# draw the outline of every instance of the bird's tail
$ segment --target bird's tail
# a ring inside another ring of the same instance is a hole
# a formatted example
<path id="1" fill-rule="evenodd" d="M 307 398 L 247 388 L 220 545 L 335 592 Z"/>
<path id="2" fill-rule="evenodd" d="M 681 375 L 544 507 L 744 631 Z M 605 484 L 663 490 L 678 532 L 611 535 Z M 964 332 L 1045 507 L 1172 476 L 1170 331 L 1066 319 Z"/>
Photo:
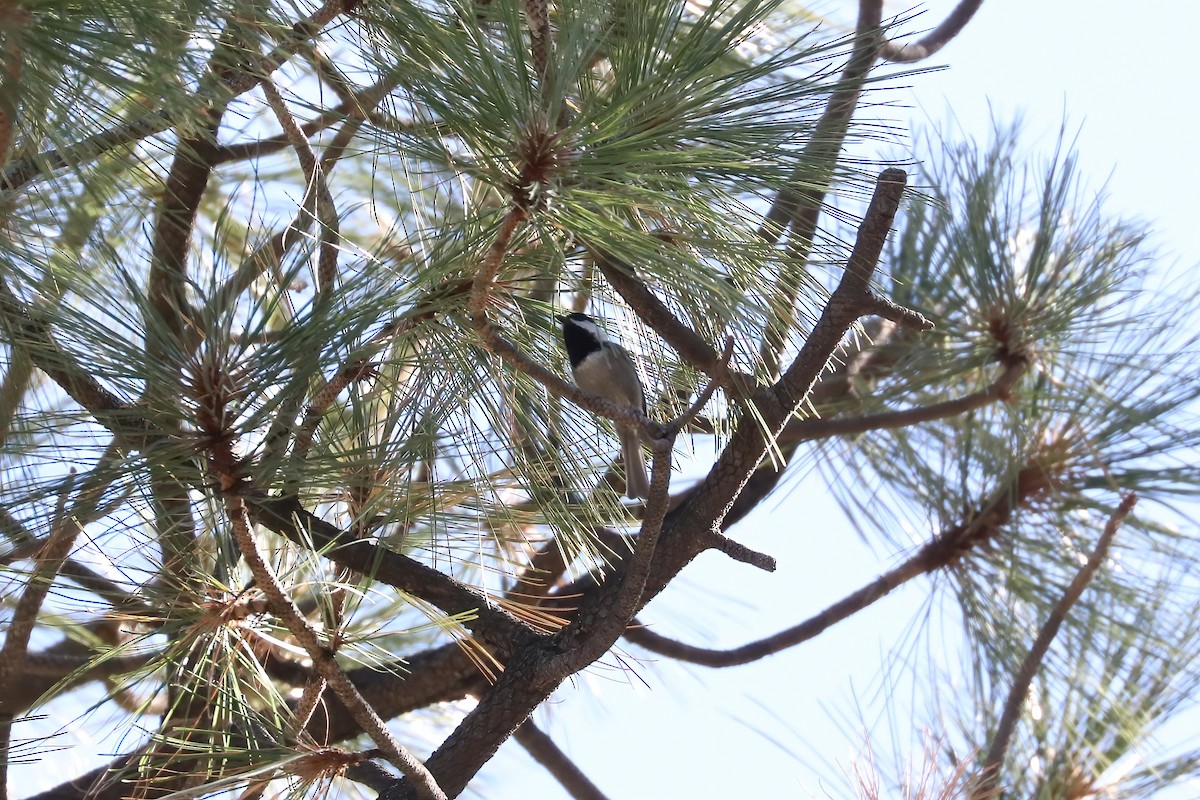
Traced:
<path id="1" fill-rule="evenodd" d="M 626 475 L 626 496 L 635 499 L 644 499 L 649 497 L 649 480 L 647 474 L 646 465 L 637 433 L 630 431 L 620 433 L 622 452 Z"/>

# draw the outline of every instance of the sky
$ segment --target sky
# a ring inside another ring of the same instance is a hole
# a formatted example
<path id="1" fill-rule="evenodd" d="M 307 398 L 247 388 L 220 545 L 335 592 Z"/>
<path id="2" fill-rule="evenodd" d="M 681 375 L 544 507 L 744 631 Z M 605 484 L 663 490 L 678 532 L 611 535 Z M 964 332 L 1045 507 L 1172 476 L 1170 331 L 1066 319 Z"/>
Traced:
<path id="1" fill-rule="evenodd" d="M 1200 162 L 1195 155 L 1197 91 L 1185 62 L 1200 26 L 1200 4 L 1168 0 L 1137 3 L 1067 0 L 984 0 L 981 10 L 958 38 L 926 63 L 948 68 L 904 79 L 895 119 L 912 128 L 943 126 L 952 119 L 951 138 L 970 137 L 985 143 L 995 120 L 1004 124 L 1020 114 L 1027 148 L 1049 152 L 1063 123 L 1075 139 L 1081 174 L 1093 190 L 1104 190 L 1109 213 L 1150 222 L 1163 269 L 1200 264 L 1200 227 L 1196 222 Z M 612 669 L 592 668 L 541 708 L 534 718 L 610 798 L 616 799 L 742 797 L 845 798 L 845 785 L 819 779 L 852 770 L 864 732 L 907 720 L 858 719 L 855 712 L 889 690 L 876 679 L 879 664 L 914 617 L 924 613 L 929 583 L 918 582 L 800 647 L 747 666 L 716 670 L 665 663 L 631 647 L 625 652 L 641 682 Z M 722 647 L 736 646 L 800 621 L 877 575 L 897 555 L 868 551 L 816 480 L 773 499 L 736 529 L 734 537 L 777 557 L 780 569 L 770 576 L 710 554 L 700 558 L 643 615 L 663 633 L 694 643 Z M 477 780 L 478 793 L 493 800 L 556 800 L 566 793 L 511 741 Z M 887 2 L 887 16 L 924 8 L 909 30 L 933 28 L 955 4 L 941 0 L 921 5 Z M 834 19 L 852 20 L 856 4 L 841 2 L 820 7 Z M 729 596 L 724 588 L 733 581 L 747 594 Z M 1171 796 L 1196 796 L 1196 786 Z"/>

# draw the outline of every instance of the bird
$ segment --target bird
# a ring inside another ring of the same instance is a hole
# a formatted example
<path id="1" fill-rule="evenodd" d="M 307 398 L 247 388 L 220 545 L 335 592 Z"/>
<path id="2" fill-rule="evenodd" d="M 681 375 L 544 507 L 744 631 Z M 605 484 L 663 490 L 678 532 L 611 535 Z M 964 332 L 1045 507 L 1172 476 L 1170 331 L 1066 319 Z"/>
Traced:
<path id="1" fill-rule="evenodd" d="M 593 318 L 585 314 L 576 312 L 557 317 L 562 326 L 565 347 L 575 384 L 582 390 L 646 414 L 644 390 L 634 361 L 626 349 L 609 339 Z M 629 424 L 616 422 L 626 474 L 626 496 L 632 499 L 646 499 L 649 495 L 649 482 L 638 430 Z"/>

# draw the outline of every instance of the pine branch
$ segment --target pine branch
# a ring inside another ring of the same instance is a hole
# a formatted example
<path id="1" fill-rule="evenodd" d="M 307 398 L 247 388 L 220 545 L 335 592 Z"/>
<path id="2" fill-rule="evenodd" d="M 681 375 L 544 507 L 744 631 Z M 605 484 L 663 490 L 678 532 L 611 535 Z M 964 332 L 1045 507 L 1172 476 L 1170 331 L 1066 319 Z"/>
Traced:
<path id="1" fill-rule="evenodd" d="M 6 330 L 8 341 L 31 357 L 35 365 L 59 385 L 69 396 L 115 436 L 119 447 L 141 450 L 164 438 L 164 433 L 146 418 L 140 409 L 119 399 L 95 379 L 89 370 L 83 367 L 54 340 L 48 323 L 37 315 L 12 292 L 4 277 L 0 274 L 0 323 Z"/>
<path id="2" fill-rule="evenodd" d="M 21 669 L 26 658 L 28 645 L 38 614 L 56 576 L 82 528 L 66 514 L 67 499 L 73 482 L 69 479 L 63 488 L 46 546 L 36 558 L 37 565 L 27 582 L 25 589 L 13 610 L 3 644 L 0 648 L 0 698 L 12 697 L 15 687 L 13 678 Z M 10 711 L 0 711 L 0 800 L 6 800 L 8 781 L 7 773 L 14 716 Z M 85 488 L 85 493 L 97 491 L 95 485 Z"/>
<path id="3" fill-rule="evenodd" d="M 926 422 L 958 416 L 994 403 L 1010 399 L 1011 392 L 1028 370 L 1028 361 L 1022 357 L 1007 366 L 999 376 L 986 388 L 955 399 L 913 408 L 854 417 L 837 417 L 825 419 L 792 420 L 778 438 L 781 443 L 803 442 L 834 436 L 855 435 L 871 431 L 904 428 Z"/>
<path id="4" fill-rule="evenodd" d="M 487 596 L 410 557 L 378 546 L 367 540 L 357 539 L 304 509 L 295 498 L 267 498 L 256 495 L 251 488 L 243 487 L 250 515 L 255 522 L 287 538 L 301 547 L 310 547 L 333 562 L 433 604 L 447 614 L 462 619 L 462 623 L 478 637 L 502 653 L 530 639 L 539 639 L 544 636 L 508 613 L 496 607 Z"/>
<path id="5" fill-rule="evenodd" d="M 1010 481 L 996 489 L 988 500 L 958 523 L 943 530 L 902 563 L 803 622 L 772 635 L 735 648 L 717 649 L 693 646 L 663 636 L 644 626 L 632 628 L 624 633 L 627 640 L 659 654 L 708 667 L 721 668 L 749 663 L 794 647 L 817 636 L 834 625 L 863 610 L 915 578 L 947 568 L 957 563 L 971 552 L 1000 537 L 1017 509 L 1028 505 L 1056 485 L 1056 477 L 1048 474 L 1046 466 L 1034 459 L 1015 474 Z"/>
<path id="6" fill-rule="evenodd" d="M 496 684 L 425 763 L 449 797 L 457 796 L 498 748 L 565 679 L 607 652 L 631 622 L 634 613 L 652 599 L 711 539 L 697 546 L 695 533 L 721 525 L 729 506 L 767 451 L 768 443 L 757 419 L 741 424 L 717 464 L 689 499 L 666 516 L 667 442 L 656 440 L 652 497 L 633 558 L 618 563 L 603 584 L 584 594 L 575 620 L 549 640 L 518 647 Z M 773 390 L 755 393 L 761 418 L 770 429 L 779 432 L 857 317 L 878 307 L 868 285 L 904 186 L 904 173 L 898 169 L 882 172 L 846 272 L 799 356 Z M 499 268 L 499 258 L 487 260 L 477 276 L 470 309 L 477 329 L 486 328 L 486 292 Z M 380 800 L 406 800 L 415 797 L 413 788 L 402 780 Z M 790 405 L 779 401 L 779 395 L 796 397 Z M 507 241 L 503 229 L 496 242 Z"/>
<path id="7" fill-rule="evenodd" d="M 314 628 L 310 625 L 280 585 L 273 569 L 263 558 L 254 539 L 246 504 L 238 495 L 226 495 L 226 506 L 240 550 L 254 574 L 257 586 L 264 592 L 273 611 L 309 655 L 316 670 L 354 716 L 355 720 L 385 754 L 390 762 L 403 772 L 416 788 L 418 797 L 424 800 L 444 800 L 446 796 L 424 765 L 396 740 L 383 721 L 337 663 L 332 652 L 322 643 Z M 222 465 L 219 475 L 227 492 L 237 484 L 239 478 L 229 471 L 237 461 L 230 452 L 216 454 Z M 311 719 L 311 705 L 306 715 Z"/>
<path id="8" fill-rule="evenodd" d="M 10 164 L 0 175 L 0 191 L 16 191 L 33 180 L 44 177 L 63 167 L 86 162 L 103 154 L 167 130 L 180 122 L 171 110 L 162 110 L 89 137 L 75 144 L 47 151 Z M 220 83 L 209 90 L 212 94 L 201 96 L 204 108 L 216 98 L 224 98 L 216 102 L 226 103 L 257 85 L 260 75 L 270 75 L 280 68 L 304 43 L 316 35 L 336 17 L 351 10 L 355 0 L 328 0 L 307 17 L 294 23 L 287 37 L 248 71 L 224 69 L 219 73 Z"/>
<path id="9" fill-rule="evenodd" d="M 691 365 L 718 382 L 723 389 L 735 397 L 743 397 L 755 383 L 752 376 L 732 373 L 727 359 L 697 333 L 678 319 L 665 303 L 661 300 L 638 278 L 632 266 L 597 247 L 593 246 L 588 248 L 597 265 L 607 281 L 637 315 Z"/>
<path id="10" fill-rule="evenodd" d="M 918 41 L 901 45 L 890 42 L 884 44 L 881 53 L 883 59 L 896 63 L 914 63 L 925 59 L 935 54 L 958 35 L 982 5 L 983 0 L 961 0 L 958 4 L 936 28 Z"/>
<path id="11" fill-rule="evenodd" d="M 347 123 L 365 121 L 396 87 L 401 79 L 395 74 L 385 76 L 370 86 L 357 91 L 339 105 L 320 113 L 313 119 L 302 124 L 300 128 L 305 137 L 311 137 L 340 122 Z M 212 160 L 216 165 L 262 158 L 292 146 L 291 138 L 286 132 L 279 135 L 251 141 L 219 146 Z"/>
<path id="12" fill-rule="evenodd" d="M 265 77 L 261 85 L 262 91 L 296 154 L 306 179 L 306 191 L 300 209 L 319 225 L 319 259 L 316 277 L 317 303 L 326 308 L 332 297 L 337 271 L 339 225 L 337 209 L 328 185 L 324 161 L 318 160 L 311 146 L 270 77 Z"/>
<path id="13" fill-rule="evenodd" d="M 535 725 L 531 720 L 527 720 L 514 731 L 514 739 L 523 746 L 532 757 L 546 768 L 574 800 L 608 800 L 606 796 L 557 745 L 552 738 Z"/>
<path id="14" fill-rule="evenodd" d="M 867 78 L 878 57 L 881 46 L 882 0 L 860 0 L 854 48 L 837 88 L 830 98 L 800 161 L 803 167 L 797 167 L 796 184 L 813 183 L 813 164 L 819 171 L 815 188 L 781 190 L 777 196 L 758 231 L 760 236 L 769 243 L 775 243 L 786 228 L 789 232 L 788 263 L 775 284 L 776 294 L 759 354 L 769 375 L 775 375 L 788 333 L 795 329 L 795 307 L 801 282 L 798 272 L 806 267 L 816 232 L 822 205 L 855 110 Z"/>
<path id="15" fill-rule="evenodd" d="M 1073 606 L 1077 603 L 1104 561 L 1118 529 L 1137 503 L 1137 494 L 1128 493 L 1112 513 L 1090 557 L 1069 584 L 1044 623 L 1016 674 L 982 769 L 971 794 L 972 800 L 986 800 L 997 795 L 999 790 L 1000 771 L 1031 685 L 1054 639 Z"/>

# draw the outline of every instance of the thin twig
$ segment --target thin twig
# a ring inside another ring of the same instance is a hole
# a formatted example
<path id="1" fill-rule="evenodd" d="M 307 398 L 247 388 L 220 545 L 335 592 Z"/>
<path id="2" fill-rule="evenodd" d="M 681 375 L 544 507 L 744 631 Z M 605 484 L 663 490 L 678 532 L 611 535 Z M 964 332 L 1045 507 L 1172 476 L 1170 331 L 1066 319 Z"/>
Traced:
<path id="1" fill-rule="evenodd" d="M 290 733 L 293 738 L 298 738 L 311 721 L 313 714 L 318 706 L 323 700 L 325 690 L 328 685 L 327 680 L 318 674 L 310 677 L 304 688 L 302 695 L 295 707 L 293 719 L 290 725 Z"/>
<path id="2" fill-rule="evenodd" d="M 722 534 L 714 533 L 712 537 L 712 547 L 735 561 L 741 562 L 767 572 L 775 572 L 777 567 L 775 558 L 770 555 L 753 549 Z"/>
<path id="3" fill-rule="evenodd" d="M 754 662 L 791 648 L 816 637 L 831 627 L 873 604 L 901 585 L 940 566 L 918 554 L 805 621 L 775 634 L 734 648 L 722 649 L 701 647 L 684 643 L 662 635 L 646 627 L 631 627 L 623 633 L 626 640 L 653 652 L 678 660 L 714 668 L 725 668 Z"/>
<path id="4" fill-rule="evenodd" d="M 372 85 L 354 93 L 350 100 L 319 114 L 313 119 L 301 125 L 301 129 L 306 137 L 310 137 L 342 121 L 356 121 L 360 123 L 373 113 L 375 109 L 401 81 L 397 74 L 389 74 Z M 258 158 L 277 152 L 289 146 L 290 142 L 286 133 L 276 136 L 219 147 L 214 156 L 214 163 L 219 164 Z"/>
<path id="5" fill-rule="evenodd" d="M 51 334 L 49 325 L 15 295 L 0 273 L 0 325 L 5 329 L 6 341 L 28 353 L 36 365 L 53 380 L 76 402 L 116 436 L 121 446 L 136 449 L 143 449 L 164 436 L 163 432 L 154 427 L 139 410 L 121 400 L 106 388 L 69 353 L 62 349 Z"/>
<path id="6" fill-rule="evenodd" d="M 354 383 L 375 375 L 375 364 L 366 358 L 359 357 L 356 361 L 339 370 L 316 390 L 312 401 L 307 408 L 299 429 L 296 434 L 293 449 L 293 458 L 300 459 L 305 458 L 314 439 L 319 424 L 340 393 Z"/>
<path id="7" fill-rule="evenodd" d="M 933 55 L 959 34 L 982 5 L 983 0 L 961 0 L 941 24 L 918 41 L 902 45 L 888 42 L 882 47 L 881 58 L 896 63 L 914 63 Z"/>
<path id="8" fill-rule="evenodd" d="M 68 556 L 60 567 L 59 575 L 94 593 L 123 611 L 134 613 L 153 614 L 153 610 L 110 578 L 87 565 Z M 0 558 L 0 564 L 7 564 L 29 557 L 47 545 L 48 538 L 38 538 L 8 512 L 0 507 L 0 525 L 14 546 Z M 95 521 L 115 512 L 132 495 L 132 486 L 126 486 L 117 496 L 103 504 L 85 508 L 77 506 L 71 510 L 71 517 L 83 528 Z M 107 452 L 105 458 L 115 457 L 117 449 L 110 443 L 111 457 Z"/>
<path id="9" fill-rule="evenodd" d="M 486 328 L 488 324 L 487 313 L 491 292 L 510 245 L 519 227 L 526 219 L 527 213 L 525 209 L 519 206 L 514 206 L 505 214 L 495 238 L 489 248 L 473 280 L 468 304 L 468 308 L 471 319 L 476 328 Z"/>
<path id="10" fill-rule="evenodd" d="M 607 797 L 557 745 L 552 738 L 535 725 L 531 719 L 527 719 L 514 733 L 514 737 L 538 763 L 544 766 L 574 800 L 608 800 Z"/>
<path id="11" fill-rule="evenodd" d="M 308 231 L 314 216 L 308 210 L 311 192 L 317 187 L 310 182 L 300 208 L 293 219 L 285 228 L 277 231 L 242 260 L 235 272 L 222 286 L 214 296 L 210 317 L 219 318 L 226 314 L 236 300 L 263 274 L 277 270 L 285 255 Z M 351 117 L 346 119 L 323 153 L 318 165 L 320 173 L 327 176 L 361 126 L 362 120 Z M 284 139 L 285 144 L 290 143 L 286 133 Z"/>
<path id="12" fill-rule="evenodd" d="M 870 431 L 901 428 L 960 415 L 1008 398 L 1012 390 L 1028 370 L 1028 361 L 1021 359 L 1007 366 L 1000 376 L 986 388 L 955 399 L 918 407 L 855 417 L 836 417 L 828 419 L 791 420 L 778 440 L 781 444 L 811 440 L 834 436 L 854 435 Z"/>
<path id="13" fill-rule="evenodd" d="M 1091 555 L 1067 587 L 1047 618 L 1015 676 L 983 767 L 971 795 L 972 800 L 982 800 L 996 795 L 1001 768 L 1031 685 L 1055 637 L 1068 615 L 1098 571 L 1120 526 L 1135 506 L 1138 498 L 1136 493 L 1131 492 L 1124 496 L 1118 506 L 1112 513 Z"/>
<path id="14" fill-rule="evenodd" d="M 961 522 L 940 532 L 905 561 L 806 620 L 772 635 L 734 648 L 723 649 L 700 647 L 680 642 L 643 627 L 630 629 L 624 634 L 627 640 L 654 652 L 676 659 L 714 668 L 724 668 L 753 662 L 796 646 L 817 636 L 834 625 L 863 610 L 914 578 L 945 568 L 959 561 L 975 548 L 995 539 L 1010 520 L 1014 511 L 1047 487 L 1045 483 L 1031 480 L 1030 476 L 1043 468 L 1030 463 L 992 494 L 990 498 Z"/>
<path id="15" fill-rule="evenodd" d="M 356 94 L 353 84 L 335 63 L 317 46 L 307 42 L 299 51 L 303 58 L 313 67 L 314 71 L 324 84 L 334 92 L 343 105 L 352 106 L 356 101 Z M 356 112 L 362 112 L 360 107 Z"/>
<path id="16" fill-rule="evenodd" d="M 15 694 L 12 683 L 25 659 L 29 641 L 39 612 L 57 573 L 72 547 L 81 528 L 65 512 L 67 496 L 72 481 L 69 479 L 60 497 L 57 511 L 51 525 L 52 530 L 45 547 L 36 559 L 37 565 L 30 575 L 24 591 L 13 610 L 3 645 L 0 649 L 0 698 Z M 7 772 L 14 714 L 0 711 L 0 800 L 5 800 L 7 789 Z"/>
<path id="17" fill-rule="evenodd" d="M 15 191 L 36 178 L 43 177 L 65 166 L 79 164 L 93 159 L 104 153 L 167 130 L 181 121 L 173 110 L 162 110 L 91 136 L 75 144 L 51 150 L 14 162 L 0 174 L 0 191 Z M 199 94 L 203 98 L 221 98 L 224 103 L 258 85 L 261 75 L 273 74 L 307 41 L 345 10 L 346 0 L 328 0 L 307 17 L 294 23 L 285 39 L 249 70 L 237 72 L 225 71 L 219 75 L 219 86 L 206 86 Z"/>
<path id="18" fill-rule="evenodd" d="M 318 303 L 323 305 L 331 299 L 337 267 L 339 224 L 336 206 L 329 188 L 322 161 L 318 160 L 309 142 L 270 77 L 262 79 L 261 87 L 265 97 L 296 154 L 306 179 L 306 188 L 301 206 L 320 226 L 320 248 L 315 280 Z"/>
<path id="19" fill-rule="evenodd" d="M 779 295 L 774 300 L 760 349 L 760 356 L 769 374 L 776 374 L 788 333 L 794 328 L 795 308 L 802 281 L 799 273 L 805 269 L 815 236 L 822 206 L 852 118 L 870 70 L 876 62 L 881 44 L 882 0 L 860 0 L 854 47 L 837 87 L 830 97 L 800 160 L 794 182 L 814 187 L 800 190 L 790 188 L 780 191 L 757 233 L 768 243 L 777 242 L 786 226 L 790 230 L 787 249 L 788 261 L 776 285 Z M 816 165 L 817 175 L 806 174 Z"/>
<path id="20" fill-rule="evenodd" d="M 0 171 L 6 164 L 14 137 L 19 109 L 20 87 L 24 61 L 24 54 L 21 39 L 33 18 L 30 12 L 16 3 L 6 3 L 0 14 L 0 28 L 5 29 L 4 39 L 0 46 Z"/>
<path id="21" fill-rule="evenodd" d="M 551 43 L 548 0 L 522 0 L 521 4 L 523 13 L 530 32 L 531 53 L 534 66 L 544 97 L 548 96 L 549 88 L 548 70 L 551 53 Z"/>
<path id="22" fill-rule="evenodd" d="M 606 617 L 606 624 L 593 635 L 606 642 L 596 657 L 609 649 L 642 605 L 641 600 L 650 572 L 650 567 L 669 505 L 669 484 L 672 465 L 672 450 L 679 428 L 673 428 L 670 436 L 654 441 L 649 493 L 633 556 L 627 561 L 619 590 L 614 599 L 611 615 Z M 594 657 L 579 664 L 581 668 L 592 661 Z"/>
<path id="23" fill-rule="evenodd" d="M 283 589 L 271 565 L 263 559 L 254 537 L 247 507 L 242 498 L 235 494 L 226 494 L 225 503 L 235 538 L 260 590 L 265 594 L 274 612 L 312 659 L 313 666 L 389 760 L 413 783 L 421 797 L 430 800 L 442 800 L 446 797 L 424 765 L 396 740 L 384 722 L 362 696 L 337 663 L 331 651 L 323 645 L 317 633 Z M 218 472 L 223 488 L 228 491 L 237 486 L 238 478 L 228 472 Z M 224 464 L 233 464 L 236 460 L 231 452 L 219 454 L 218 460 Z"/>
<path id="24" fill-rule="evenodd" d="M 677 432 L 684 430 L 688 427 L 711 398 L 718 385 L 718 378 L 712 377 L 708 382 L 695 401 L 686 411 L 670 423 L 669 427 Z M 721 357 L 722 369 L 717 371 L 728 373 L 728 365 L 733 353 L 734 343 L 733 336 L 728 336 Z"/>

